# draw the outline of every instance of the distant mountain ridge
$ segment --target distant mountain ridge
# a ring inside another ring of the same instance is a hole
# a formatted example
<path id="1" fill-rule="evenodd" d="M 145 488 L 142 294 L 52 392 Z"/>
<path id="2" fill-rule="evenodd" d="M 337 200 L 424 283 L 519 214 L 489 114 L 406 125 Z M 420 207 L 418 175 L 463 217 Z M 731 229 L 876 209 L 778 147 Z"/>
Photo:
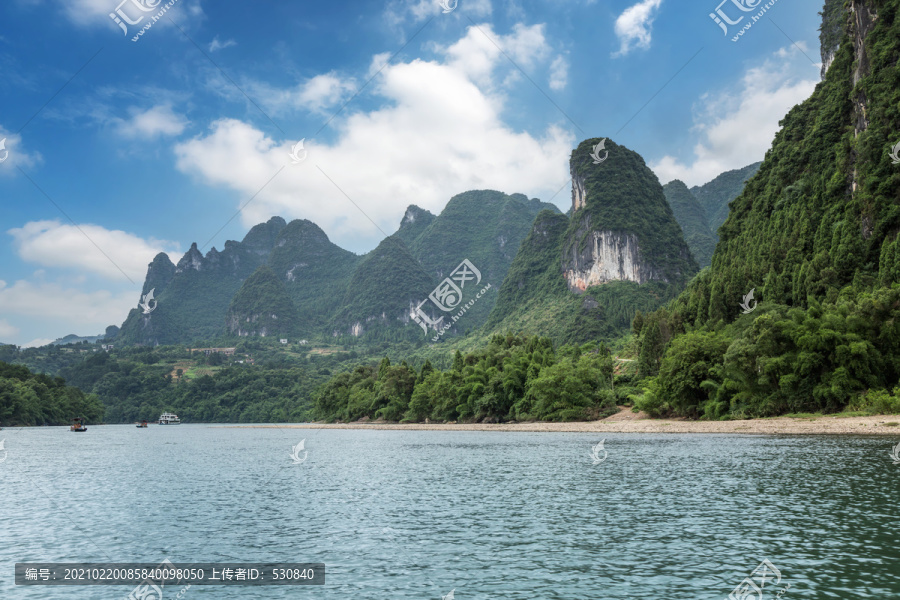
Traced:
<path id="1" fill-rule="evenodd" d="M 717 232 L 728 216 L 730 209 L 730 203 L 741 194 L 748 180 L 759 171 L 763 162 L 756 162 L 745 167 L 724 172 L 702 186 L 695 186 L 689 189 L 706 213 L 709 229 L 718 236 Z"/>
<path id="2" fill-rule="evenodd" d="M 759 170 L 761 163 L 754 163 L 743 168 L 729 171 L 721 174 L 706 184 L 688 189 L 682 181 L 676 179 L 666 184 L 663 189 L 675 217 L 682 229 L 692 254 L 701 268 L 709 266 L 718 238 L 717 231 L 728 216 L 731 202 L 740 195 L 749 179 Z"/>
<path id="3" fill-rule="evenodd" d="M 241 242 L 227 241 L 222 251 L 212 248 L 204 257 L 195 242 L 176 265 L 162 252 L 150 263 L 142 294 L 153 290 L 158 306 L 148 314 L 135 307 L 123 323 L 118 342 L 149 345 L 187 343 L 225 336 L 326 336 L 335 338 L 371 335 L 421 340 L 422 330 L 415 324 L 409 328 L 411 309 L 463 260 L 468 259 L 499 287 L 537 213 L 543 210 L 559 211 L 553 206 L 520 194 L 509 195 L 491 190 L 476 190 L 454 196 L 439 216 L 410 204 L 396 233 L 382 241 L 376 249 L 360 257 L 333 244 L 317 224 L 301 219 L 288 223 L 279 216 L 253 227 Z M 465 328 L 481 327 L 497 298 L 495 293 L 484 296 L 466 317 Z"/>
<path id="4" fill-rule="evenodd" d="M 683 231 L 687 243 L 694 257 L 701 268 L 709 265 L 716 244 L 717 238 L 709 226 L 707 214 L 696 198 L 682 181 L 676 179 L 663 186 L 664 192 L 675 217 Z"/>

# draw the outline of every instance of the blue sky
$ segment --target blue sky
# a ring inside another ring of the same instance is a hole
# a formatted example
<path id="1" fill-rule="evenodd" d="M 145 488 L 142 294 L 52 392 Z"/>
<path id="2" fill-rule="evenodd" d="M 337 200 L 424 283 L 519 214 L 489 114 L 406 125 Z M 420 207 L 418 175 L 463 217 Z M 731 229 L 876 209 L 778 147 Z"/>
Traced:
<path id="1" fill-rule="evenodd" d="M 147 263 L 161 250 L 176 260 L 196 241 L 206 252 L 274 215 L 313 220 L 339 245 L 361 254 L 397 228 L 406 206 L 414 203 L 437 214 L 455 193 L 488 187 L 569 206 L 568 156 L 581 139 L 606 136 L 641 153 L 663 183 L 679 177 L 691 185 L 704 183 L 723 171 L 761 160 L 785 112 L 808 96 L 819 79 L 818 26 L 822 0 L 779 0 L 735 43 L 730 37 L 766 4 L 758 0 L 728 0 L 720 9 L 732 19 L 745 18 L 725 35 L 709 16 L 719 1 L 629 0 L 461 0 L 446 14 L 436 0 L 264 2 L 179 0 L 134 42 L 132 38 L 167 2 L 150 0 L 8 0 L 0 5 L 0 137 L 6 139 L 0 168 L 0 342 L 35 345 L 69 333 L 91 335 L 120 322 L 137 303 Z M 109 17 L 116 9 L 131 20 L 127 34 Z M 289 152 L 303 138 L 302 161 L 294 165 Z"/>

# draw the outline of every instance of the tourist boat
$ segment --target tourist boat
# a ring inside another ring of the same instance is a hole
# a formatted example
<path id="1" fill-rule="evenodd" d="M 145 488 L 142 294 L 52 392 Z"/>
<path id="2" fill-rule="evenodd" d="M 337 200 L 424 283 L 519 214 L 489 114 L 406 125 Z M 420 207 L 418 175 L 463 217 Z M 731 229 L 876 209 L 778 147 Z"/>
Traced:
<path id="1" fill-rule="evenodd" d="M 141 428 L 147 428 L 148 426 L 148 421 L 146 420 L 141 420 L 136 426 L 136 427 Z"/>
<path id="2" fill-rule="evenodd" d="M 74 418 L 71 426 L 70 427 L 70 431 L 75 432 L 87 432 L 87 427 L 83 423 L 83 418 Z"/>
<path id="3" fill-rule="evenodd" d="M 159 418 L 158 422 L 160 425 L 177 424 L 181 424 L 180 418 L 176 414 L 172 413 L 163 413 Z"/>

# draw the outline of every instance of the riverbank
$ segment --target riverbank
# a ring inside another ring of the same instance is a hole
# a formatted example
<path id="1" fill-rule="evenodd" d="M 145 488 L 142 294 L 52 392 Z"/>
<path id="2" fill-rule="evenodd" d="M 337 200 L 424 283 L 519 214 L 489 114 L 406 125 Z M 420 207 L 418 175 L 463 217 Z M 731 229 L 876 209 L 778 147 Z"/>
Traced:
<path id="1" fill-rule="evenodd" d="M 377 422 L 362 422 L 331 424 L 318 423 L 278 425 L 238 425 L 233 427 L 320 429 L 422 430 L 452 431 L 588 432 L 607 433 L 702 433 L 771 435 L 776 434 L 803 435 L 829 435 L 842 434 L 865 435 L 900 435 L 900 415 L 883 415 L 856 417 L 822 416 L 798 417 L 785 417 L 729 421 L 694 421 L 682 419 L 653 419 L 642 413 L 633 413 L 630 408 L 623 407 L 618 414 L 599 421 L 559 423 L 538 422 L 526 423 L 478 424 L 401 424 Z"/>

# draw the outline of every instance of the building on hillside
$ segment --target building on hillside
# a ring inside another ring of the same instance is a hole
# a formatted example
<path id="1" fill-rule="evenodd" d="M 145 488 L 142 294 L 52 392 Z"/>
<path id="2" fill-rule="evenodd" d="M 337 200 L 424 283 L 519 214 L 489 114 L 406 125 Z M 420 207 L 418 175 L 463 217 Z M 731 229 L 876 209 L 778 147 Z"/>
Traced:
<path id="1" fill-rule="evenodd" d="M 207 356 L 218 353 L 224 354 L 226 356 L 231 356 L 235 354 L 236 348 L 198 348 L 194 349 L 189 349 L 191 353 L 198 351 L 203 353 Z"/>

